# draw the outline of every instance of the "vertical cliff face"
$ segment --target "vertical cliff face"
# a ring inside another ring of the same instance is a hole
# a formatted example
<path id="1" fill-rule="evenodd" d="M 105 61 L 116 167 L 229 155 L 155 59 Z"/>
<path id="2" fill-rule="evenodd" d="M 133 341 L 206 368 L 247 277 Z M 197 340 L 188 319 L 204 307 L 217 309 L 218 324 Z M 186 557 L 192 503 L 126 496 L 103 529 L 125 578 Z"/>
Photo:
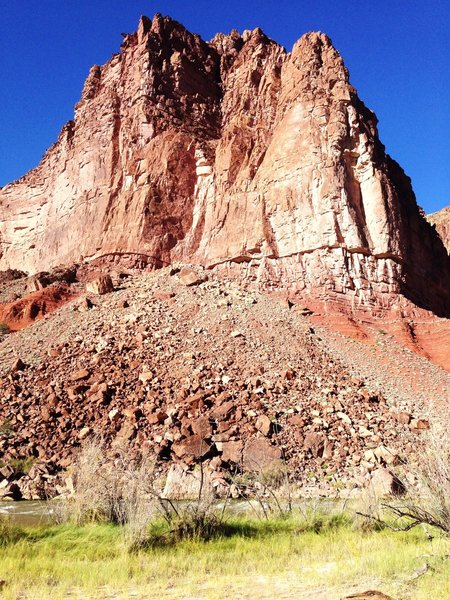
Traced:
<path id="1" fill-rule="evenodd" d="M 170 260 L 170 251 L 184 236 L 192 221 L 192 204 L 196 177 L 195 140 L 197 135 L 206 140 L 218 137 L 220 130 L 220 92 L 216 51 L 174 22 L 157 17 L 152 21 L 141 19 L 138 32 L 125 38 L 120 52 L 102 67 L 95 66 L 91 69 L 75 112 L 75 120 L 65 126 L 56 144 L 48 151 L 39 167 L 17 182 L 5 187 L 1 193 L 1 239 L 2 265 L 21 264 L 30 271 L 103 253 L 131 250 L 143 252 L 165 260 Z"/>
<path id="2" fill-rule="evenodd" d="M 49 150 L 38 167 L 19 180 L 0 190 L 0 268 L 14 267 L 34 271 L 61 263 L 113 253 L 136 253 L 157 265 L 179 260 L 202 264 L 264 289 L 335 302 L 376 312 L 403 306 L 405 297 L 442 315 L 449 315 L 449 259 L 442 242 L 417 208 L 410 182 L 398 165 L 386 155 L 377 135 L 375 115 L 362 104 L 350 82 L 342 59 L 324 33 L 305 34 L 289 53 L 258 30 L 217 36 L 208 44 L 170 19 L 158 15 L 151 21 L 142 17 L 137 33 L 125 37 L 120 53 L 102 67 L 92 67 L 73 121 L 64 127 L 56 144 Z"/>

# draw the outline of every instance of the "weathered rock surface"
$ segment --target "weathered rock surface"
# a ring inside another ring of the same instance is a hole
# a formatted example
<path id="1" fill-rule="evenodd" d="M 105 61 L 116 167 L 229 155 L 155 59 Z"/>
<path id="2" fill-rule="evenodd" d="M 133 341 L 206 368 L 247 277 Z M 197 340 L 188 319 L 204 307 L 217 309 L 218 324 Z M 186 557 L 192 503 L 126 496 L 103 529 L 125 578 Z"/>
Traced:
<path id="1" fill-rule="evenodd" d="M 34 272 L 60 264 L 104 256 L 142 266 L 159 266 L 177 261 L 201 264 L 258 288 L 321 301 L 383 315 L 387 309 L 410 310 L 409 300 L 442 316 L 449 316 L 449 258 L 441 241 L 417 207 L 409 179 L 385 151 L 378 138 L 375 115 L 363 105 L 349 81 L 347 69 L 326 34 L 310 33 L 303 36 L 289 53 L 258 30 L 218 35 L 208 44 L 173 20 L 156 15 L 152 21 L 142 17 L 137 33 L 125 37 L 121 50 L 107 64 L 91 68 L 73 121 L 64 126 L 56 144 L 49 149 L 38 167 L 0 191 L 0 269 L 16 268 Z"/>
<path id="2" fill-rule="evenodd" d="M 450 253 L 450 205 L 437 212 L 427 215 L 427 220 L 433 225 L 434 225 L 449 253 Z"/>

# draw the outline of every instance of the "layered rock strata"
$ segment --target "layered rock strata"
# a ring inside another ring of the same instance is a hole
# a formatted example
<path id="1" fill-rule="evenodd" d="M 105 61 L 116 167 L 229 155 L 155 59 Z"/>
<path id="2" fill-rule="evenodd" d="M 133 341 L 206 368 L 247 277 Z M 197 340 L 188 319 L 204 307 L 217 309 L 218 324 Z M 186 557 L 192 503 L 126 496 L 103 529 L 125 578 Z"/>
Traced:
<path id="1" fill-rule="evenodd" d="M 62 130 L 57 143 L 48 150 L 39 166 L 17 181 L 0 190 L 0 269 L 18 268 L 33 272 L 64 263 L 103 257 L 126 257 L 141 265 L 161 266 L 176 261 L 202 264 L 261 289 L 350 306 L 379 314 L 393 308 L 405 308 L 411 301 L 442 316 L 450 315 L 448 255 L 440 239 L 417 207 L 409 178 L 385 152 L 378 138 L 376 116 L 360 102 L 341 57 L 325 34 L 311 32 L 303 36 L 289 53 L 259 30 L 217 35 L 209 44 L 171 19 L 156 15 L 152 21 L 142 17 L 137 33 L 125 36 L 120 52 L 107 63 L 91 69 L 73 119 Z"/>

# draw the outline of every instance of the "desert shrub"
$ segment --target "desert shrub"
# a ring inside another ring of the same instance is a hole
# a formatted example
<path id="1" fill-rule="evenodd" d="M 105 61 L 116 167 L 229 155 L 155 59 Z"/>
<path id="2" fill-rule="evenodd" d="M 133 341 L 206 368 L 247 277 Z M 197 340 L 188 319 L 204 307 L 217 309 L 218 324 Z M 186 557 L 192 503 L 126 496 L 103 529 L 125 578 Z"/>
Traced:
<path id="1" fill-rule="evenodd" d="M 4 419 L 0 426 L 0 438 L 7 438 L 13 436 L 15 432 L 9 419 Z"/>
<path id="2" fill-rule="evenodd" d="M 200 509 L 190 503 L 181 507 L 177 507 L 164 517 L 164 523 L 158 522 L 149 530 L 145 545 L 156 546 L 172 545 L 185 540 L 196 541 L 209 541 L 215 538 L 227 535 L 227 528 L 224 516 L 220 510 L 216 510 L 212 506 Z"/>
<path id="3" fill-rule="evenodd" d="M 250 512 L 257 518 L 262 518 L 266 520 L 274 517 L 281 518 L 288 518 L 292 511 L 292 504 L 291 489 L 287 464 L 285 460 L 278 460 L 270 463 L 257 471 L 251 472 L 236 473 L 229 476 L 234 498 L 239 498 L 248 502 Z"/>
<path id="4" fill-rule="evenodd" d="M 100 521 L 137 527 L 137 521 L 142 519 L 147 510 L 154 480 L 154 463 L 148 457 L 140 456 L 130 457 L 126 449 L 118 449 L 108 452 L 104 440 L 94 437 L 83 444 L 73 469 L 73 493 L 67 496 L 59 502 L 58 521 L 72 522 L 80 525 L 92 521 Z"/>
<path id="5" fill-rule="evenodd" d="M 36 461 L 36 457 L 31 457 L 13 458 L 8 461 L 8 464 L 13 468 L 15 473 L 20 474 L 28 474 L 31 469 Z"/>
<path id="6" fill-rule="evenodd" d="M 413 463 L 409 460 L 403 467 L 403 471 L 410 474 L 414 473 L 417 480 L 415 484 L 410 482 L 411 478 L 398 474 L 406 491 L 402 498 L 394 502 L 387 502 L 382 505 L 397 518 L 407 522 L 402 528 L 407 529 L 423 524 L 434 526 L 446 534 L 450 534 L 450 426 L 435 424 L 432 429 L 423 434 L 421 447 L 417 462 Z"/>
<path id="7" fill-rule="evenodd" d="M 330 531 L 349 526 L 352 522 L 350 514 L 339 511 L 330 511 L 328 508 L 328 511 L 324 510 L 309 516 L 307 520 L 303 521 L 301 519 L 296 531 L 298 533 L 313 532 L 318 534 L 324 531 Z"/>
<path id="8" fill-rule="evenodd" d="M 417 445 L 415 457 L 404 461 L 398 469 L 396 475 L 401 485 L 403 493 L 392 500 L 382 502 L 374 496 L 368 505 L 362 510 L 356 510 L 356 514 L 363 519 L 363 527 L 370 528 L 370 522 L 397 531 L 406 531 L 420 525 L 429 525 L 438 529 L 446 535 L 450 535 L 450 447 L 449 426 L 436 424 L 433 428 L 422 435 L 422 439 Z"/>
<path id="9" fill-rule="evenodd" d="M 106 522 L 123 526 L 122 531 L 127 548 L 132 551 L 153 545 L 175 543 L 184 539 L 208 540 L 219 534 L 225 510 L 216 510 L 212 494 L 201 485 L 196 501 L 176 504 L 170 500 L 162 497 L 162 493 L 156 484 L 155 463 L 150 457 L 130 455 L 129 450 L 125 448 L 108 449 L 104 441 L 97 437 L 92 437 L 83 444 L 73 469 L 73 493 L 57 501 L 54 505 L 56 521 L 81 525 L 90 522 Z"/>
<path id="10" fill-rule="evenodd" d="M 354 520 L 354 528 L 362 531 L 366 533 L 376 531 L 380 531 L 386 527 L 386 523 L 383 518 L 383 508 L 379 498 L 371 486 L 362 491 L 361 495 L 351 503 L 351 507 Z"/>
<path id="11" fill-rule="evenodd" d="M 184 540 L 207 541 L 227 534 L 227 514 L 228 496 L 220 507 L 210 485 L 205 476 L 202 463 L 199 463 L 197 476 L 198 484 L 197 496 L 192 500 L 175 501 L 159 496 L 157 505 L 158 513 L 162 516 L 164 523 L 163 527 L 151 529 L 149 539 L 150 545 L 164 545 L 176 543 Z"/>
<path id="12" fill-rule="evenodd" d="M 6 323 L 2 322 L 0 322 L 0 335 L 6 335 L 10 333 L 10 329 L 9 327 Z"/>
<path id="13" fill-rule="evenodd" d="M 286 462 L 282 460 L 277 460 L 270 463 L 264 468 L 260 472 L 258 475 L 258 481 L 269 489 L 275 490 L 280 488 L 288 483 L 288 470 Z"/>
<path id="14" fill-rule="evenodd" d="M 310 498 L 305 498 L 293 509 L 292 513 L 296 518 L 296 533 L 314 532 L 318 534 L 324 531 L 328 531 L 350 526 L 354 524 L 354 518 L 352 514 L 348 509 L 346 500 L 340 501 L 332 499 L 326 499 L 322 497 L 314 497 Z"/>

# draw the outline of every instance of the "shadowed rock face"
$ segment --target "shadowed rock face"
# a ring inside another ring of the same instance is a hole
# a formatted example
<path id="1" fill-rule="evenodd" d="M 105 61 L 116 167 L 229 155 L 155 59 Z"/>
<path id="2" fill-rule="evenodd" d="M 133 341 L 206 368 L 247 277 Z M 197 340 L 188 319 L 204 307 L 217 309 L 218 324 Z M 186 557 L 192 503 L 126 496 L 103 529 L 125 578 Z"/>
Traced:
<path id="1" fill-rule="evenodd" d="M 59 264 L 111 254 L 135 253 L 140 262 L 161 265 L 181 260 L 214 268 L 250 286 L 382 314 L 387 309 L 406 309 L 411 301 L 440 315 L 450 315 L 449 258 L 442 242 L 417 207 L 409 178 L 385 152 L 378 138 L 375 115 L 359 101 L 342 60 L 326 35 L 312 32 L 303 36 L 289 53 L 258 30 L 217 36 L 208 44 L 171 19 L 156 15 L 152 21 L 142 17 L 137 33 L 125 37 L 120 52 L 102 67 L 94 66 L 89 73 L 73 122 L 69 122 L 37 168 L 0 191 L 0 269 L 17 268 L 33 272 Z"/>

